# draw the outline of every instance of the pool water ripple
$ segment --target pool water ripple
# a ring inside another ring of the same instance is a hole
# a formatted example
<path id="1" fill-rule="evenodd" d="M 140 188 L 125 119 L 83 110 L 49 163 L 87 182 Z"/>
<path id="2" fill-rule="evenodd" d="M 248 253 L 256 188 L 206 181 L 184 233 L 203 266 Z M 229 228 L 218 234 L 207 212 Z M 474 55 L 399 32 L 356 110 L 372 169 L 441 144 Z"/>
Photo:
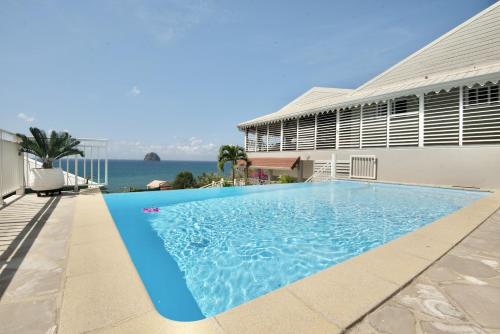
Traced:
<path id="1" fill-rule="evenodd" d="M 156 234 L 163 241 L 164 249 L 174 259 L 185 278 L 187 286 L 204 316 L 212 316 L 378 246 L 448 214 L 481 197 L 484 193 L 421 187 L 416 187 L 356 182 L 336 182 L 322 184 L 287 186 L 271 186 L 274 191 L 254 191 L 236 196 L 227 196 L 182 202 L 161 206 L 158 214 L 144 216 Z"/>

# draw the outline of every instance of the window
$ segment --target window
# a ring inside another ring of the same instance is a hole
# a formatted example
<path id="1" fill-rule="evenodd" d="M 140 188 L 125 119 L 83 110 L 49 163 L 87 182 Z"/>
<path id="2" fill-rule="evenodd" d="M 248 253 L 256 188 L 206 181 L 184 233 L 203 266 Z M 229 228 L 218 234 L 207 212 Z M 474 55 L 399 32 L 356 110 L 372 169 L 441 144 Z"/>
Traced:
<path id="1" fill-rule="evenodd" d="M 499 98 L 499 86 L 491 86 L 490 89 L 490 102 L 498 102 Z"/>
<path id="2" fill-rule="evenodd" d="M 405 113 L 408 111 L 407 100 L 396 100 L 394 104 L 394 109 L 392 110 L 392 114 L 400 114 Z"/>
<path id="3" fill-rule="evenodd" d="M 468 89 L 468 96 L 467 101 L 469 105 L 488 103 L 497 102 L 499 101 L 499 85 L 491 85 L 493 86 L 488 86 L 472 88 Z"/>

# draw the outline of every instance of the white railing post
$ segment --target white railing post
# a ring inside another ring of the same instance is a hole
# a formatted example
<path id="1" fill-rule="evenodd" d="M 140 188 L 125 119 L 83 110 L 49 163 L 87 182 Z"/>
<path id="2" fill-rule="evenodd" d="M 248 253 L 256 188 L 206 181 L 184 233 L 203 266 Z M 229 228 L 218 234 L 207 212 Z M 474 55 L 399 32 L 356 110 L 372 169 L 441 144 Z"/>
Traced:
<path id="1" fill-rule="evenodd" d="M 78 192 L 79 189 L 78 184 L 78 155 L 75 155 L 74 164 L 74 192 Z"/>
<path id="2" fill-rule="evenodd" d="M 425 98 L 424 93 L 420 93 L 422 94 L 418 95 L 419 101 L 419 120 L 418 141 L 418 146 L 423 148 L 424 144 L 424 116 Z"/>
<path id="3" fill-rule="evenodd" d="M 91 145 L 90 150 L 90 182 L 88 183 L 92 183 L 94 179 L 93 176 L 94 175 L 93 172 L 93 164 L 94 166 L 93 162 L 94 158 L 93 160 L 93 148 Z"/>
<path id="4" fill-rule="evenodd" d="M 107 187 L 108 183 L 108 148 L 107 143 L 106 141 L 105 150 L 105 184 Z"/>
<path id="5" fill-rule="evenodd" d="M 333 179 L 335 178 L 336 166 L 336 157 L 334 153 L 332 153 L 331 164 L 331 178 Z"/>
<path id="6" fill-rule="evenodd" d="M 99 148 L 98 153 L 99 151 L 97 159 L 97 179 L 99 186 L 101 183 L 100 170 L 101 154 L 101 148 Z"/>
<path id="7" fill-rule="evenodd" d="M 459 146 L 463 146 L 463 120 L 464 102 L 464 97 L 463 88 L 462 84 L 459 88 Z"/>

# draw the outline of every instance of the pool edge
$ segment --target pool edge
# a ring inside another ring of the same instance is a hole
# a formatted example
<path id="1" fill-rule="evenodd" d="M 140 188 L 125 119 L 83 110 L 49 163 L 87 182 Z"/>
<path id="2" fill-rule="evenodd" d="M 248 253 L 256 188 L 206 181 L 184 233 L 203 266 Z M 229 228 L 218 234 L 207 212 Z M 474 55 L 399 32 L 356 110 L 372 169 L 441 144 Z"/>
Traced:
<path id="1" fill-rule="evenodd" d="M 453 213 L 390 242 L 337 265 L 331 267 L 210 318 L 192 322 L 179 322 L 167 319 L 157 312 L 130 258 L 101 193 L 94 191 L 87 191 L 78 196 L 68 258 L 68 268 L 65 274 L 65 288 L 59 324 L 60 332 L 84 332 L 115 333 L 140 332 L 146 333 L 167 332 L 226 333 L 299 332 L 331 333 L 340 332 L 349 327 L 405 286 L 468 235 L 500 207 L 500 194 L 496 191 Z"/>

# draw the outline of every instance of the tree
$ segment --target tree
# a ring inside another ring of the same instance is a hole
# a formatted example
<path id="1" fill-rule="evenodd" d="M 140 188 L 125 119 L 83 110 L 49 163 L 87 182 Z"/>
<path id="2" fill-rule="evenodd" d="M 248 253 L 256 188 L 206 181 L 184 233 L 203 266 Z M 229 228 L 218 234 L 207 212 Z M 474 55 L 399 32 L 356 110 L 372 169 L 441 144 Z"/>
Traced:
<path id="1" fill-rule="evenodd" d="M 224 145 L 219 148 L 218 163 L 218 167 L 220 171 L 224 171 L 224 167 L 226 163 L 231 163 L 231 175 L 234 185 L 235 175 L 235 168 L 238 160 L 242 160 L 247 161 L 248 159 L 246 154 L 244 148 L 236 145 Z"/>
<path id="2" fill-rule="evenodd" d="M 174 189 L 180 189 L 193 188 L 195 185 L 195 181 L 194 177 L 192 173 L 188 171 L 183 171 L 179 173 L 178 173 L 172 185 Z"/>
<path id="3" fill-rule="evenodd" d="M 74 138 L 69 133 L 52 131 L 49 138 L 44 131 L 30 126 L 30 131 L 33 137 L 27 137 L 26 135 L 18 134 L 17 135 L 21 140 L 20 147 L 21 145 L 20 152 L 32 154 L 40 158 L 42 162 L 42 168 L 48 169 L 53 167 L 53 162 L 66 156 L 77 155 L 84 156 L 84 152 L 78 149 L 77 147 L 81 142 Z"/>

